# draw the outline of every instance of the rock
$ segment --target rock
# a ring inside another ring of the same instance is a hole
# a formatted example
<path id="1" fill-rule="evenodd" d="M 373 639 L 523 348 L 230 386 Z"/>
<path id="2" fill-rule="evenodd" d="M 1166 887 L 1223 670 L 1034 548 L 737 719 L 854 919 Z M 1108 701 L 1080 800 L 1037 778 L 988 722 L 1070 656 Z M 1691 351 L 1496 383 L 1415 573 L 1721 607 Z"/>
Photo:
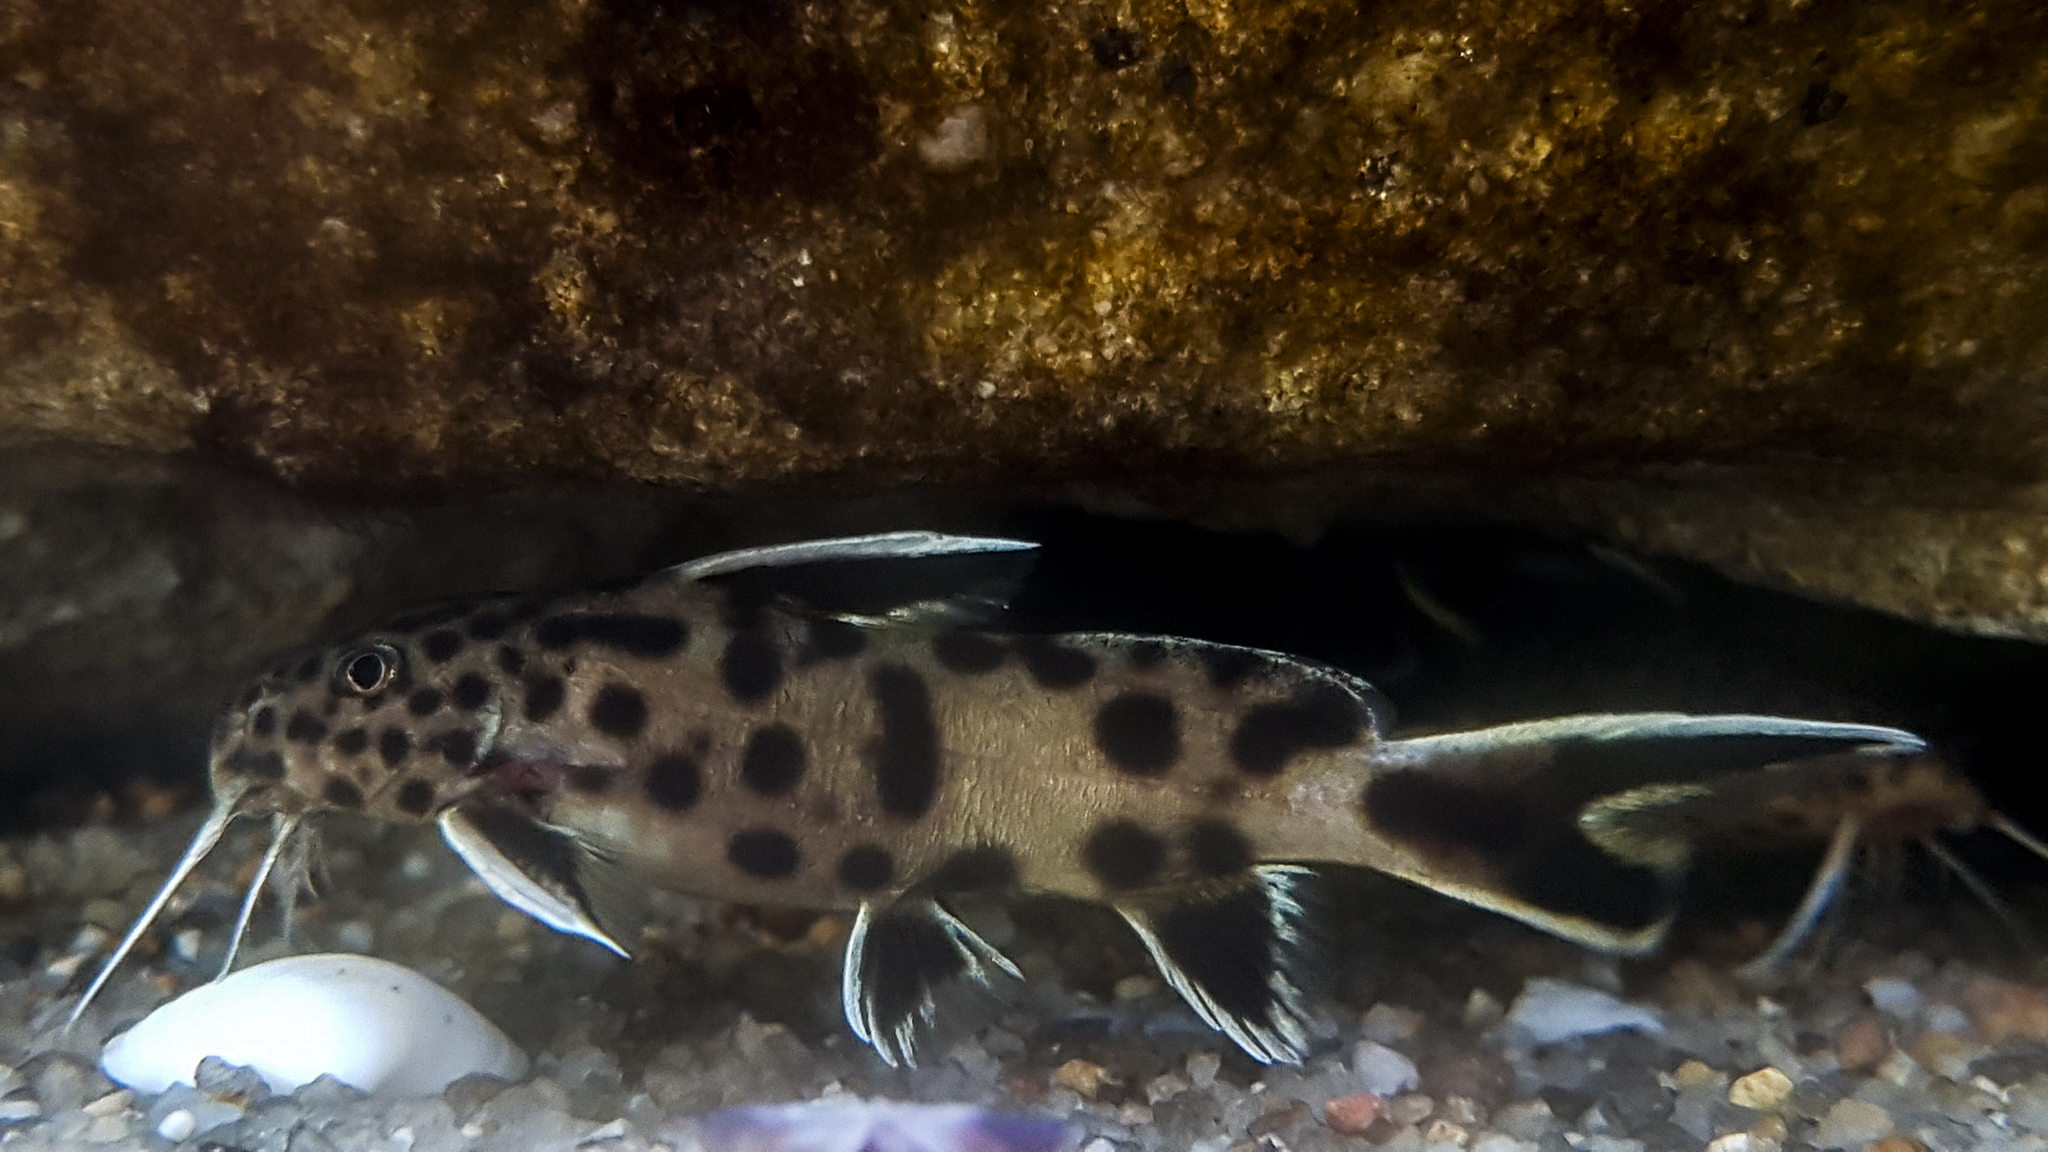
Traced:
<path id="1" fill-rule="evenodd" d="M 1889 1135 L 1893 1126 L 1892 1117 L 1882 1107 L 1852 1098 L 1839 1101 L 1822 1117 L 1813 1138 L 1815 1145 L 1825 1149 L 1860 1147 Z"/>
<path id="2" fill-rule="evenodd" d="M 1367 1092 L 1337 1097 L 1324 1103 L 1324 1120 L 1331 1129 L 1345 1135 L 1362 1135 L 1376 1122 L 1388 1114 L 1380 1096 Z"/>
<path id="3" fill-rule="evenodd" d="M 1085 482 L 1194 515 L 1318 519 L 1387 494 L 1344 473 L 1372 471 L 1417 502 L 1580 524 L 1780 582 L 1963 627 L 2044 634 L 2036 333 L 2048 279 L 2033 240 L 2048 204 L 2023 144 L 2044 134 L 2025 6 L 1764 7 L 1738 21 L 1659 8 L 1481 3 L 1447 26 L 1431 4 L 1126 5 L 1113 44 L 1085 5 L 929 12 L 889 1 L 707 8 L 681 21 L 658 5 L 299 5 L 286 20 L 227 6 L 24 0 L 8 26 L 19 83 L 0 104 L 0 362 L 4 440 L 195 453 L 327 491 L 392 494 L 540 476 L 714 487 L 773 482 Z M 1316 501 L 1230 497 L 1213 478 L 1312 473 Z"/>
<path id="4" fill-rule="evenodd" d="M 1601 991 L 1546 978 L 1530 978 L 1508 1013 L 1507 1025 L 1521 1043 L 1533 1046 L 1555 1043 L 1564 1039 L 1621 1030 L 1662 1031 L 1662 1022 L 1655 1010 L 1629 1004 Z"/>
<path id="5" fill-rule="evenodd" d="M 1783 1072 L 1773 1067 L 1767 1067 L 1737 1078 L 1729 1089 L 1727 1100 L 1732 1104 L 1757 1111 L 1774 1111 L 1782 1107 L 1792 1094 L 1793 1082 Z"/>
<path id="6" fill-rule="evenodd" d="M 1890 1039 L 1883 1025 L 1873 1016 L 1861 1016 L 1846 1027 L 1838 1038 L 1836 1048 L 1838 1061 L 1845 1070 L 1856 1072 L 1866 1072 L 1879 1066 L 1891 1051 Z"/>

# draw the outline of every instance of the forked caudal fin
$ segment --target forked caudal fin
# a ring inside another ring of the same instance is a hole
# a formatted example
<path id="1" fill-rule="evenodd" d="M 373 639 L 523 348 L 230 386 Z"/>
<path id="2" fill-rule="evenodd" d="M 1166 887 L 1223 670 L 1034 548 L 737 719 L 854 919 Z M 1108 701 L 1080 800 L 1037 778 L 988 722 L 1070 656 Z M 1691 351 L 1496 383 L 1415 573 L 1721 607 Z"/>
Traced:
<path id="1" fill-rule="evenodd" d="M 1645 953 L 1660 944 L 1676 914 L 1679 885 L 1692 858 L 1692 845 L 1680 835 L 1596 842 L 1581 823 L 1582 813 L 1603 797 L 1656 786 L 1710 786 L 1716 778 L 1814 757 L 1845 754 L 1894 757 L 1923 751 L 1923 740 L 1899 729 L 1762 716 L 1653 713 L 1581 716 L 1392 742 L 1381 749 L 1361 802 L 1370 830 L 1406 850 L 1416 864 L 1388 869 L 1435 891 L 1496 911 L 1589 947 L 1625 954 Z"/>

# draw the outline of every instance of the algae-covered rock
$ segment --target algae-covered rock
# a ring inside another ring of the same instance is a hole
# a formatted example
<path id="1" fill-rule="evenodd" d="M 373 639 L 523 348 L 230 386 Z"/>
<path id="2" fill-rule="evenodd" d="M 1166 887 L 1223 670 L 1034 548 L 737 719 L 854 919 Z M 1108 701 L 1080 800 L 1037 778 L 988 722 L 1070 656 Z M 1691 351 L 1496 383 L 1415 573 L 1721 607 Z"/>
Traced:
<path id="1" fill-rule="evenodd" d="M 16 0 L 0 23 L 0 440 L 186 450 L 332 493 L 386 495 L 535 478 L 626 479 L 702 488 L 840 478 L 864 485 L 1087 480 L 1189 513 L 1227 515 L 1203 489 L 1215 477 L 1453 474 L 1489 509 L 1567 474 L 1604 476 L 1614 492 L 1568 518 L 1755 572 L 1943 621 L 2041 634 L 2047 596 L 2036 571 L 1923 571 L 1906 594 L 1872 593 L 1846 533 L 1871 516 L 1909 519 L 1951 567 L 2040 551 L 2044 525 L 2025 488 L 2040 479 L 2048 361 L 2048 167 L 2029 143 L 2048 135 L 2048 17 L 2022 4 L 1583 3 L 1158 0 L 1030 5 L 604 0 L 521 2 Z M 1840 500 L 1801 503 L 1783 532 L 1667 525 L 1676 464 L 1711 465 L 1736 504 L 1819 481 Z"/>

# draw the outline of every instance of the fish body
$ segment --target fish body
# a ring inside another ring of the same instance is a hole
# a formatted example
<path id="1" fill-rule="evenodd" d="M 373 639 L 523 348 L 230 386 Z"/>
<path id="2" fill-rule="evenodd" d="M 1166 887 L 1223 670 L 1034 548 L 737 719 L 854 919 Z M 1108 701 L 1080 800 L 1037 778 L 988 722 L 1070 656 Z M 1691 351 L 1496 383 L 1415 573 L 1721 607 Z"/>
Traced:
<path id="1" fill-rule="evenodd" d="M 2000 833 L 2038 857 L 2048 860 L 2048 845 L 1992 807 L 1979 789 L 1953 762 L 1931 752 L 1901 746 L 1878 754 L 1830 754 L 1729 772 L 1706 780 L 1628 788 L 1588 804 L 1578 816 L 1583 833 L 1609 855 L 1646 864 L 1689 860 L 1694 852 L 1768 853 L 1822 846 L 1827 848 L 1802 901 L 1771 944 L 1737 971 L 1740 977 L 1759 983 L 1777 982 L 1835 904 L 1853 868 L 1858 847 L 1880 852 L 1917 844 L 1958 877 L 2022 941 L 2029 936 L 1987 883 L 1942 843 L 1942 835 L 1986 829 Z"/>
<path id="2" fill-rule="evenodd" d="M 1103 902 L 1119 911 L 1194 1010 L 1262 1061 L 1299 1060 L 1309 1040 L 1300 969 L 1309 963 L 1308 905 L 1318 866 L 1353 866 L 1395 875 L 1603 949 L 1641 952 L 1663 935 L 1681 862 L 1606 853 L 1579 830 L 1576 815 L 1599 795 L 1826 753 L 1918 748 L 1918 739 L 1893 729 L 1763 717 L 1587 716 L 1410 740 L 1389 740 L 1385 701 L 1356 676 L 1279 653 L 1174 637 L 1105 633 L 1014 635 L 918 607 L 881 615 L 837 614 L 730 582 L 734 574 L 844 562 L 1028 549 L 1023 543 L 904 532 L 719 555 L 663 573 L 629 589 L 542 600 L 503 599 L 393 622 L 265 675 L 222 718 L 212 751 L 216 812 L 165 893 L 235 814 L 271 814 L 278 830 L 264 870 L 305 816 L 337 808 L 391 821 L 436 822 L 451 845 L 502 898 L 554 926 L 625 953 L 634 936 L 633 894 L 649 886 L 738 901 L 852 911 L 843 993 L 849 1024 L 891 1062 L 909 1060 L 937 984 L 1017 971 L 945 909 L 946 898 L 968 890 L 1025 890 Z"/>

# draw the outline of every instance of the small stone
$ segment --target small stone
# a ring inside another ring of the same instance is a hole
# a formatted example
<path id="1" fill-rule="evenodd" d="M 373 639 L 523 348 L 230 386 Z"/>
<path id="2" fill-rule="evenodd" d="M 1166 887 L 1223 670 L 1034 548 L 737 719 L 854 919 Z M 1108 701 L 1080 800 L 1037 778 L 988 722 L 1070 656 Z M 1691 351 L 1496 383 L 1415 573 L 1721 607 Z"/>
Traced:
<path id="1" fill-rule="evenodd" d="M 1419 1093 L 1406 1093 L 1392 1098 L 1386 1102 L 1387 1118 L 1396 1125 L 1405 1126 L 1418 1125 L 1430 1116 L 1437 1104 L 1431 1096 Z"/>
<path id="2" fill-rule="evenodd" d="M 1470 1132 L 1463 1126 L 1444 1119 L 1438 1119 L 1431 1122 L 1423 1131 L 1423 1138 L 1426 1144 L 1432 1146 L 1449 1146 L 1461 1148 L 1468 1146 L 1470 1142 Z"/>
<path id="3" fill-rule="evenodd" d="M 128 1109 L 133 1100 L 133 1094 L 124 1088 L 105 1094 L 85 1104 L 81 1110 L 87 1115 L 97 1117 L 118 1114 Z"/>
<path id="4" fill-rule="evenodd" d="M 1575 1145 L 1575 1152 L 1645 1152 L 1646 1145 L 1643 1140 L 1602 1134 L 1594 1134 L 1587 1136 Z"/>
<path id="5" fill-rule="evenodd" d="M 1776 1067 L 1765 1067 L 1737 1079 L 1729 1089 L 1728 1100 L 1735 1105 L 1757 1111 L 1774 1111 L 1781 1108 L 1793 1091 L 1793 1081 Z"/>
<path id="6" fill-rule="evenodd" d="M 180 1108 L 167 1113 L 159 1122 L 156 1128 L 158 1136 L 173 1143 L 182 1142 L 197 1133 L 197 1117 L 188 1109 Z"/>
<path id="7" fill-rule="evenodd" d="M 2036 1041 L 2048 1040 L 2048 998 L 2042 989 L 1989 978 L 1982 978 L 1971 983 L 1963 992 L 1962 999 L 1980 1037 L 1985 1043 L 1995 1045 L 2013 1036 Z"/>
<path id="8" fill-rule="evenodd" d="M 1739 1132 L 1719 1136 L 1707 1143 L 1707 1152 L 1756 1152 L 1755 1141 L 1748 1132 Z"/>
<path id="9" fill-rule="evenodd" d="M 1492 1125 L 1510 1136 L 1522 1141 L 1539 1141 L 1557 1128 L 1557 1119 L 1549 1104 L 1541 1099 L 1532 1099 L 1508 1104 L 1496 1110 L 1491 1119 Z"/>
<path id="10" fill-rule="evenodd" d="M 1622 1001 L 1606 991 L 1542 977 L 1529 979 L 1509 1012 L 1508 1024 L 1524 1044 L 1538 1047 L 1572 1038 L 1630 1029 L 1659 1035 L 1663 1031 L 1662 1018 L 1654 1010 Z"/>
<path id="11" fill-rule="evenodd" d="M 1897 978 L 1881 977 L 1865 982 L 1864 989 L 1874 1007 L 1884 1014 L 1903 1021 L 1912 1021 L 1918 1017 L 1922 1004 L 1922 995 L 1911 982 Z"/>
<path id="12" fill-rule="evenodd" d="M 1827 1149 L 1859 1148 L 1891 1134 L 1894 1121 L 1885 1109 L 1858 1099 L 1850 1098 L 1839 1101 L 1823 1116 L 1813 1137 L 1816 1147 Z"/>
<path id="13" fill-rule="evenodd" d="M 1419 1087 L 1419 1072 L 1412 1060 L 1395 1050 L 1370 1040 L 1359 1040 L 1352 1049 L 1352 1069 L 1360 1088 L 1383 1098 Z"/>
<path id="14" fill-rule="evenodd" d="M 1118 1108 L 1117 1117 L 1119 1123 L 1134 1129 L 1150 1127 L 1154 1122 L 1154 1111 L 1149 1105 L 1136 1100 L 1128 1100 Z"/>
<path id="15" fill-rule="evenodd" d="M 1142 974 L 1135 974 L 1118 979 L 1113 990 L 1114 997 L 1119 1001 L 1135 1001 L 1150 996 L 1159 990 L 1160 986 L 1158 981 L 1152 977 Z"/>
<path id="16" fill-rule="evenodd" d="M 126 1141 L 131 1134 L 131 1126 L 127 1118 L 121 1115 L 107 1115 L 92 1118 L 81 1135 L 87 1143 L 104 1145 Z"/>
<path id="17" fill-rule="evenodd" d="M 1877 1067 L 1891 1051 L 1890 1039 L 1883 1025 L 1875 1017 L 1865 1016 L 1857 1019 L 1844 1029 L 1837 1041 L 1836 1049 L 1838 1061 L 1845 1071 L 1866 1072 Z"/>
<path id="18" fill-rule="evenodd" d="M 1364 1038 L 1382 1044 L 1391 1044 L 1412 1041 L 1421 1031 L 1425 1018 L 1420 1011 L 1383 1003 L 1375 1003 L 1361 1018 L 1361 1033 Z"/>
<path id="19" fill-rule="evenodd" d="M 1221 1065 L 1221 1058 L 1213 1052 L 1203 1052 L 1190 1055 L 1186 1060 L 1185 1069 L 1188 1079 L 1194 1088 L 1206 1092 L 1214 1085 Z"/>
<path id="20" fill-rule="evenodd" d="M 1927 1146 L 1920 1141 L 1900 1135 L 1895 1134 L 1883 1138 L 1865 1146 L 1861 1152 L 1928 1152 Z"/>
<path id="21" fill-rule="evenodd" d="M 25 1098 L 0 1100 L 0 1123 L 14 1123 L 32 1120 L 42 1116 L 42 1109 L 36 1100 Z"/>
<path id="22" fill-rule="evenodd" d="M 1367 1091 L 1334 1098 L 1324 1103 L 1324 1116 L 1326 1124 L 1333 1130 L 1344 1135 L 1363 1135 L 1372 1124 L 1387 1115 L 1387 1110 L 1381 1097 Z"/>
<path id="23" fill-rule="evenodd" d="M 1535 1152 L 1536 1145 L 1532 1142 L 1519 1140 L 1509 1135 L 1496 1132 L 1481 1136 L 1472 1145 L 1472 1152 Z"/>
<path id="24" fill-rule="evenodd" d="M 1711 1081 L 1718 1074 L 1712 1067 L 1699 1060 L 1687 1060 L 1671 1073 L 1669 1079 L 1669 1088 L 1682 1089 Z"/>
<path id="25" fill-rule="evenodd" d="M 1095 1100 L 1104 1085 L 1117 1083 L 1103 1066 L 1076 1058 L 1061 1064 L 1054 1074 L 1054 1082 L 1075 1092 L 1086 1099 Z"/>
<path id="26" fill-rule="evenodd" d="M 1469 995 L 1461 1015 L 1461 1021 L 1467 1028 L 1480 1029 L 1490 1026 L 1503 1018 L 1504 1009 L 1500 1001 L 1484 989 L 1474 988 Z"/>
<path id="27" fill-rule="evenodd" d="M 1184 1076 L 1176 1073 L 1168 1073 L 1154 1078 L 1146 1086 L 1146 1098 L 1148 1103 L 1156 1106 L 1190 1090 L 1192 1086 Z"/>
<path id="28" fill-rule="evenodd" d="M 1919 1090 L 1925 1088 L 1932 1078 L 1931 1073 L 1903 1050 L 1894 1050 L 1872 1071 L 1875 1079 L 1909 1090 Z"/>
<path id="29" fill-rule="evenodd" d="M 1445 1098 L 1442 1104 L 1443 1117 L 1455 1124 L 1469 1126 L 1479 1123 L 1481 1113 L 1477 1103 L 1469 1097 L 1455 1094 Z"/>
<path id="30" fill-rule="evenodd" d="M 1929 1032 L 1918 1039 L 1912 1046 L 1914 1059 L 1930 1072 L 1949 1079 L 1960 1081 L 1967 1079 L 1969 1066 L 1986 1054 L 1986 1049 L 1965 1036 L 1943 1032 Z"/>

